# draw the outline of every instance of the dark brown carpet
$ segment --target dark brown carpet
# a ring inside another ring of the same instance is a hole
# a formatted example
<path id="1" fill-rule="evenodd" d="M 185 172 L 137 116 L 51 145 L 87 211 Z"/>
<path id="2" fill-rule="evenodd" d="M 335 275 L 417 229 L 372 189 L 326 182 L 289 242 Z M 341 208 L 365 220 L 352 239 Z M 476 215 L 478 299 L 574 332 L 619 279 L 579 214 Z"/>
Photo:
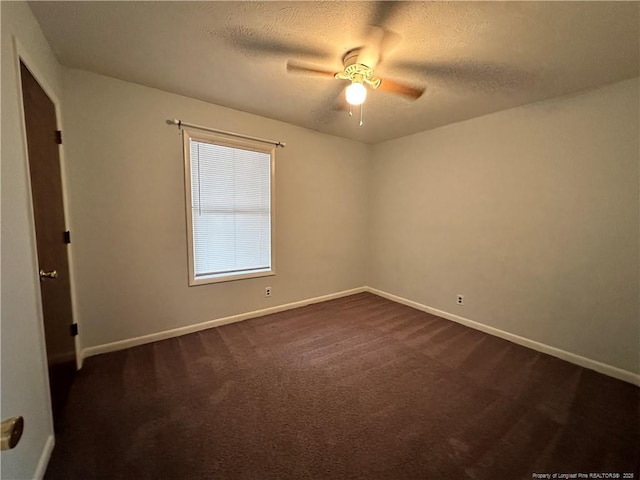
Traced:
<path id="1" fill-rule="evenodd" d="M 373 295 L 365 293 L 87 359 L 72 388 L 46 479 L 435 479 L 532 479 L 534 473 L 632 473 L 637 480 L 640 447 L 639 388 Z"/>

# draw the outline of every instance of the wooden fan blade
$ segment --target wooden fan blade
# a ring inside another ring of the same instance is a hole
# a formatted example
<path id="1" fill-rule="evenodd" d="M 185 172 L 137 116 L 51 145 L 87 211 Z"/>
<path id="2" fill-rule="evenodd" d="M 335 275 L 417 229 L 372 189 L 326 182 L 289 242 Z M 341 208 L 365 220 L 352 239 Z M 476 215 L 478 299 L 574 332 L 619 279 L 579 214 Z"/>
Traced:
<path id="1" fill-rule="evenodd" d="M 403 8 L 406 8 L 406 3 L 398 1 L 379 1 L 370 3 L 372 11 L 371 16 L 369 20 L 369 24 L 384 27 L 391 23 L 391 22 Z"/>
<path id="2" fill-rule="evenodd" d="M 447 88 L 492 92 L 528 88 L 535 82 L 535 77 L 532 73 L 515 69 L 505 65 L 488 63 L 479 63 L 471 61 L 459 60 L 450 62 L 434 62 L 430 61 L 416 62 L 393 62 L 392 68 L 420 74 L 428 77 L 431 81 L 446 82 Z"/>
<path id="3" fill-rule="evenodd" d="M 349 111 L 350 105 L 347 103 L 346 98 L 344 93 L 345 87 L 341 85 L 340 88 L 334 98 L 335 98 L 332 108 L 333 112 L 345 112 Z"/>
<path id="4" fill-rule="evenodd" d="M 336 72 L 331 71 L 323 68 L 310 65 L 305 65 L 294 62 L 289 61 L 287 64 L 287 71 L 291 72 L 306 73 L 335 77 Z"/>
<path id="5" fill-rule="evenodd" d="M 330 54 L 325 48 L 306 44 L 302 41 L 286 41 L 282 40 L 276 36 L 270 37 L 262 35 L 260 32 L 242 26 L 238 26 L 227 31 L 221 34 L 231 48 L 236 48 L 253 55 L 261 55 L 294 56 L 317 60 L 328 58 Z"/>
<path id="6" fill-rule="evenodd" d="M 383 79 L 380 84 L 377 90 L 401 95 L 407 97 L 411 99 L 417 99 L 424 93 L 425 89 L 424 87 L 416 87 L 412 86 L 402 83 L 391 80 Z"/>
<path id="7" fill-rule="evenodd" d="M 324 100 L 321 105 L 321 109 L 318 116 L 323 123 L 331 123 L 349 110 L 349 106 L 346 102 L 343 91 L 345 87 L 341 82 L 336 82 L 328 89 Z"/>
<path id="8" fill-rule="evenodd" d="M 368 66 L 373 69 L 387 56 L 391 53 L 394 48 L 400 43 L 401 37 L 399 34 L 388 29 L 377 25 L 369 25 L 367 31 L 367 39 L 362 56 L 368 59 L 360 62 Z"/>

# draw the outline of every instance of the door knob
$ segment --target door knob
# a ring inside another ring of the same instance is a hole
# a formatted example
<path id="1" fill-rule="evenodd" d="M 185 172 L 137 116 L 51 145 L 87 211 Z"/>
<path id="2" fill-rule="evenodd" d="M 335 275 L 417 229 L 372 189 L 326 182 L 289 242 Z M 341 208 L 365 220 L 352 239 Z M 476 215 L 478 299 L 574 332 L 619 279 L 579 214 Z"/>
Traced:
<path id="1" fill-rule="evenodd" d="M 1 431 L 1 450 L 5 450 L 14 448 L 21 438 L 24 427 L 24 422 L 23 417 L 19 416 L 8 419 L 2 422 Z"/>
<path id="2" fill-rule="evenodd" d="M 58 274 L 56 270 L 45 272 L 42 268 L 39 272 L 40 278 L 41 280 L 45 278 L 53 278 L 53 279 L 57 278 Z"/>

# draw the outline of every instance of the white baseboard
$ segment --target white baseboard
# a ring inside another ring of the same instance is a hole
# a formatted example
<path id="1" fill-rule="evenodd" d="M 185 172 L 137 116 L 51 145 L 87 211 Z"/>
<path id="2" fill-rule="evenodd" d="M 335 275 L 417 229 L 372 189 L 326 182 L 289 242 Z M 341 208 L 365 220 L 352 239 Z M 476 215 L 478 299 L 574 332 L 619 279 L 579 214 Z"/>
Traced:
<path id="1" fill-rule="evenodd" d="M 48 436 L 44 446 L 34 474 L 34 480 L 42 480 L 44 477 L 55 443 L 54 434 Z"/>
<path id="2" fill-rule="evenodd" d="M 526 347 L 561 359 L 635 385 L 640 386 L 640 375 L 591 359 L 554 347 L 492 327 L 474 321 L 454 314 L 433 308 L 386 292 L 369 287 L 365 287 L 365 291 L 437 316 L 501 338 Z"/>
<path id="3" fill-rule="evenodd" d="M 640 386 L 640 375 L 585 357 L 502 330 L 447 312 L 373 288 L 365 286 L 322 296 L 231 316 L 220 318 L 197 324 L 146 335 L 86 348 L 82 350 L 80 362 L 91 356 L 120 350 L 136 346 L 192 333 L 224 325 L 267 315 L 364 292 L 368 292 L 463 325 L 561 359 L 635 385 Z"/>
<path id="4" fill-rule="evenodd" d="M 152 334 L 85 348 L 82 350 L 81 361 L 88 357 L 96 355 L 120 350 L 144 344 L 184 335 L 228 324 L 297 308 L 312 304 L 343 297 L 367 291 L 366 286 L 299 301 L 235 315 L 216 319 L 197 324 L 164 331 Z"/>

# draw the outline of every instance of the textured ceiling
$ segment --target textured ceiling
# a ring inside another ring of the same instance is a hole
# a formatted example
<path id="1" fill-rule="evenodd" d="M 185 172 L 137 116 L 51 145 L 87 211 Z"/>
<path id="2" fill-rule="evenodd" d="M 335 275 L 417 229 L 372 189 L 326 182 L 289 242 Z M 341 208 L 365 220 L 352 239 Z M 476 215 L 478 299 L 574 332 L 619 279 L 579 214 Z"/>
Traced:
<path id="1" fill-rule="evenodd" d="M 29 3 L 61 64 L 165 90 L 335 135 L 375 143 L 500 110 L 638 76 L 640 68 L 640 2 L 75 2 L 37 2 Z M 366 45 L 379 50 L 382 56 L 375 70 L 378 76 L 427 88 L 423 96 L 414 101 L 382 91 L 370 91 L 364 107 L 364 125 L 340 109 L 339 95 L 346 82 L 327 77 L 286 72 L 288 59 L 339 71 L 342 57 L 350 49 Z"/>

